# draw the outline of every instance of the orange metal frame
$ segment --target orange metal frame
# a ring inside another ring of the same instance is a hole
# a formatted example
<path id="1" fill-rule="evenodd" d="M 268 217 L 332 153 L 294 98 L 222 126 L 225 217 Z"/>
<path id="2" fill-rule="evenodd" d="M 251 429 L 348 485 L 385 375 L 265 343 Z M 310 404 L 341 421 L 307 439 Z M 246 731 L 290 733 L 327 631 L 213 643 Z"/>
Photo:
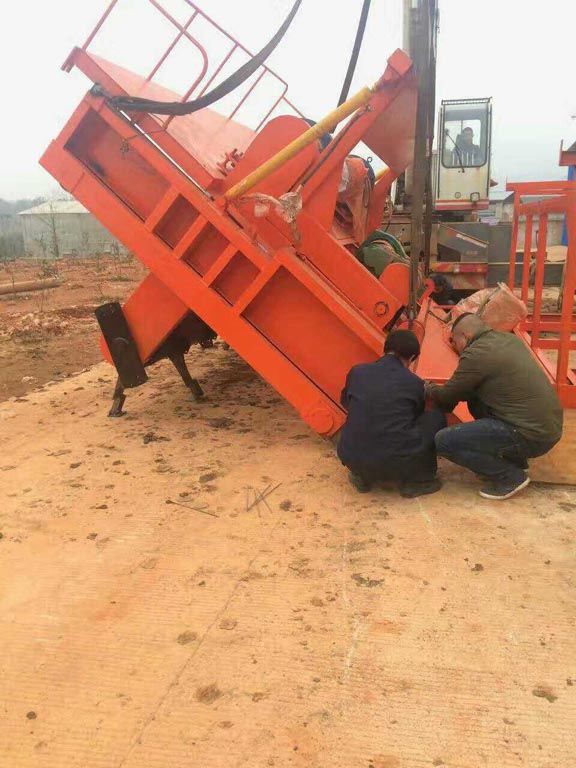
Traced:
<path id="1" fill-rule="evenodd" d="M 147 0 L 177 31 L 175 37 L 155 64 L 146 78 L 146 82 L 151 82 L 182 39 L 186 39 L 199 51 L 203 63 L 199 73 L 179 101 L 186 102 L 200 86 L 209 68 L 209 56 L 205 47 L 198 38 L 193 36 L 190 31 L 195 22 L 203 20 L 220 33 L 231 46 L 218 62 L 209 78 L 205 81 L 202 88 L 194 95 L 199 98 L 209 89 L 225 66 L 238 50 L 250 57 L 254 56 L 250 51 L 205 13 L 191 0 L 182 0 L 191 10 L 191 15 L 184 24 L 179 23 L 159 0 Z M 302 114 L 286 97 L 288 86 L 287 82 L 264 64 L 260 68 L 259 75 L 230 114 L 229 119 L 233 118 L 240 108 L 250 96 L 264 76 L 268 74 L 282 85 L 282 93 L 268 110 L 256 129 L 256 132 L 263 126 L 279 104 L 283 102 L 297 114 Z M 77 58 L 81 52 L 86 53 L 116 7 L 120 4 L 122 0 L 111 0 L 111 1 L 82 47 L 74 49 L 63 64 L 64 71 L 70 71 L 77 63 Z M 165 129 L 174 119 L 174 115 L 161 122 Z"/>
<path id="2" fill-rule="evenodd" d="M 574 296 L 576 288 L 576 181 L 571 181 L 508 183 L 507 190 L 515 192 L 513 228 L 510 258 L 509 283 L 510 289 L 515 290 L 515 273 L 519 223 L 522 217 L 525 221 L 525 231 L 521 277 L 519 288 L 521 298 L 526 303 L 529 298 L 530 270 L 533 256 L 532 249 L 532 237 L 535 217 L 538 221 L 538 238 L 536 250 L 532 312 L 517 331 L 525 340 L 546 370 L 557 390 L 564 408 L 576 408 L 576 374 L 570 363 L 570 350 L 576 350 L 576 340 L 572 337 L 576 332 L 576 319 L 574 315 Z M 542 313 L 542 306 L 547 239 L 548 217 L 552 213 L 565 214 L 568 240 L 562 292 L 562 307 L 559 313 Z M 544 196 L 538 202 L 524 202 L 523 197 L 534 196 Z M 546 350 L 554 351 L 558 354 L 555 362 L 546 354 Z"/>
<path id="3" fill-rule="evenodd" d="M 378 280 L 355 259 L 353 236 L 334 222 L 334 211 L 345 158 L 363 140 L 391 169 L 376 186 L 369 218 L 376 221 L 385 201 L 378 185 L 389 185 L 411 160 L 417 86 L 409 58 L 399 50 L 391 56 L 368 104 L 356 112 L 323 153 L 315 141 L 250 191 L 278 199 L 283 193 L 301 188 L 302 208 L 294 225 L 287 223 L 274 207 L 262 218 L 250 195 L 226 203 L 220 195 L 309 128 L 300 116 L 283 116 L 272 119 L 256 133 L 208 109 L 161 123 L 152 115 L 130 116 L 113 110 L 104 98 L 88 93 L 40 163 L 142 261 L 151 272 L 123 307 L 143 363 L 148 359 L 189 311 L 195 312 L 296 408 L 304 420 L 320 434 L 334 435 L 346 418 L 339 402 L 340 391 L 350 366 L 380 356 L 385 334 L 398 320 L 408 299 L 408 269 L 402 264 L 391 265 Z M 147 78 L 141 78 L 100 58 L 87 49 L 119 0 L 114 1 L 84 47 L 73 51 L 64 68 L 76 65 L 109 93 L 137 95 L 174 101 L 175 96 L 151 81 L 174 47 L 176 40 Z M 177 25 L 177 39 L 185 35 L 201 10 L 189 2 L 194 12 L 187 25 Z M 237 165 L 228 174 L 224 160 L 236 150 Z M 208 69 L 202 63 L 202 76 L 194 79 L 198 89 Z M 160 2 L 148 0 L 165 15 Z M 102 352 L 110 359 L 105 343 Z"/>

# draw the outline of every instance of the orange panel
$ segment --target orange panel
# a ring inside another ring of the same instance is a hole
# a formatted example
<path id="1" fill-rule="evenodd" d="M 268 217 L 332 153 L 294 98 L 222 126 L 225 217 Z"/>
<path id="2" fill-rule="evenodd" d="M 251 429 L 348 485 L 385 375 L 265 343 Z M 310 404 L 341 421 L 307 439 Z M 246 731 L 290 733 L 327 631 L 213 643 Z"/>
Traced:
<path id="1" fill-rule="evenodd" d="M 202 276 L 206 273 L 229 243 L 228 239 L 218 230 L 212 226 L 207 226 L 200 236 L 196 239 L 190 248 L 184 253 L 183 260 Z"/>
<path id="2" fill-rule="evenodd" d="M 391 105 L 379 115 L 377 119 L 365 134 L 364 141 L 386 164 L 390 168 L 399 176 L 412 161 L 414 149 L 415 124 L 417 101 L 417 87 L 415 77 L 410 75 L 405 87 L 399 93 Z"/>
<path id="3" fill-rule="evenodd" d="M 173 248 L 178 244 L 184 235 L 189 229 L 198 216 L 198 212 L 183 196 L 178 196 L 153 231 Z"/>
<path id="4" fill-rule="evenodd" d="M 300 369 L 337 403 L 349 369 L 356 363 L 374 360 L 379 356 L 341 321 L 304 286 L 291 274 L 281 267 L 243 313 L 246 318 L 257 328 Z"/>
<path id="5" fill-rule="evenodd" d="M 425 323 L 425 334 L 420 354 L 414 371 L 423 379 L 442 383 L 451 377 L 458 364 L 459 357 L 448 342 L 450 328 L 434 315 L 443 316 L 447 313 L 432 303 L 431 308 L 434 314 L 427 314 L 428 302 L 425 303 L 418 319 Z"/>
<path id="6" fill-rule="evenodd" d="M 231 304 L 235 303 L 256 278 L 261 273 L 254 264 L 240 253 L 236 253 L 225 268 L 220 273 L 212 284 L 213 288 Z"/>
<path id="7" fill-rule="evenodd" d="M 121 138 L 100 115 L 90 110 L 83 119 L 74 134 L 67 143 L 65 148 L 88 168 L 143 220 L 150 215 L 169 187 L 168 182 L 137 152 L 124 143 Z"/>

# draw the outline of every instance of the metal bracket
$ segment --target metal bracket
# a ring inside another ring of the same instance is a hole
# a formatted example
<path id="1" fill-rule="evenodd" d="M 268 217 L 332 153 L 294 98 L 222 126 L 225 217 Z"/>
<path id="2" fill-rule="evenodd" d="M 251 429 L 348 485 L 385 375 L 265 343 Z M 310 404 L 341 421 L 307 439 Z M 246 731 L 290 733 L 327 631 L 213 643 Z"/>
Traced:
<path id="1" fill-rule="evenodd" d="M 146 382 L 148 378 L 138 352 L 136 344 L 132 335 L 121 306 L 118 302 L 111 302 L 98 307 L 95 311 L 96 317 L 123 387 L 127 389 L 139 386 Z"/>

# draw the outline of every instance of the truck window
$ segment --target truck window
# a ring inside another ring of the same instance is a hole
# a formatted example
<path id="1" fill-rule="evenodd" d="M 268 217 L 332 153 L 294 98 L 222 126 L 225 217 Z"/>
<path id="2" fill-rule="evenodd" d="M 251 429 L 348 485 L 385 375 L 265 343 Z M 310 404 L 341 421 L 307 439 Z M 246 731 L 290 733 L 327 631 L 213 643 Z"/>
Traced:
<path id="1" fill-rule="evenodd" d="M 446 110 L 443 128 L 443 144 L 442 161 L 444 166 L 452 168 L 482 167 L 486 162 L 486 134 L 484 121 L 477 119 L 464 119 Z"/>

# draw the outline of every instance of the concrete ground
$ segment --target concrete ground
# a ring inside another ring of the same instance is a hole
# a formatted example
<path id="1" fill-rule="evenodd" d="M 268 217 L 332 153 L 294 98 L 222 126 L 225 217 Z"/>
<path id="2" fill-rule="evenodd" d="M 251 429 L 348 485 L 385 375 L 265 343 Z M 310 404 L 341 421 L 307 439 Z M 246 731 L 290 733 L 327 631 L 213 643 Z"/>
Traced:
<path id="1" fill-rule="evenodd" d="M 1 405 L 0 514 L 0 765 L 4 768 L 241 768 L 421 768 L 425 766 L 565 768 L 576 765 L 576 580 L 574 566 L 575 489 L 535 485 L 505 504 L 481 500 L 474 477 L 443 465 L 444 490 L 434 496 L 405 501 L 388 489 L 360 495 L 351 489 L 330 445 L 312 434 L 285 403 L 232 353 L 219 348 L 191 358 L 211 399 L 194 406 L 167 364 L 153 368 L 149 385 L 128 394 L 128 415 L 118 421 L 105 418 L 113 376 L 104 365 Z M 254 504 L 254 492 L 273 489 L 265 501 Z"/>

